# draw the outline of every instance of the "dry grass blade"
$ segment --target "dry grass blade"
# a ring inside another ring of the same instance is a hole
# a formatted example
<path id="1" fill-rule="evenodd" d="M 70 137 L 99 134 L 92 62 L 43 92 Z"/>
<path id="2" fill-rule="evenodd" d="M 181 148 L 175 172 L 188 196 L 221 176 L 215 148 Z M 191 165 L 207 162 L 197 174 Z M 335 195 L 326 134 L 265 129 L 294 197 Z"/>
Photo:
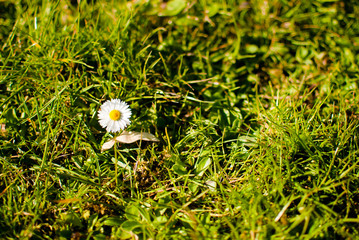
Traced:
<path id="1" fill-rule="evenodd" d="M 153 134 L 145 132 L 130 132 L 124 131 L 118 136 L 104 143 L 101 149 L 101 153 L 102 152 L 111 148 L 112 148 L 116 141 L 117 142 L 128 144 L 141 140 L 142 141 L 148 141 L 159 142 L 159 139 L 154 136 Z"/>
<path id="2" fill-rule="evenodd" d="M 111 148 L 112 148 L 115 143 L 116 142 L 114 138 L 106 142 L 102 145 L 101 152 L 102 152 Z"/>
<path id="3" fill-rule="evenodd" d="M 159 139 L 154 136 L 153 134 L 145 132 L 134 132 L 130 131 L 130 132 L 125 131 L 117 137 L 114 139 L 118 142 L 125 143 L 127 144 L 132 143 L 136 141 L 142 140 L 143 141 L 150 141 L 159 142 Z"/>
<path id="4" fill-rule="evenodd" d="M 6 125 L 3 123 L 0 124 L 0 129 L 1 135 L 5 136 L 7 134 Z"/>

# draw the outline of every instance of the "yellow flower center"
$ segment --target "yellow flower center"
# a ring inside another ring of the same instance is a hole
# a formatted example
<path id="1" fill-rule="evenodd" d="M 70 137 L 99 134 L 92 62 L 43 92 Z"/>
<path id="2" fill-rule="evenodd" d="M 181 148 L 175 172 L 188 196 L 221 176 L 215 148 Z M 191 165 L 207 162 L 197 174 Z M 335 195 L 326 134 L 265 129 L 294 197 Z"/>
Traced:
<path id="1" fill-rule="evenodd" d="M 120 111 L 116 110 L 112 110 L 109 114 L 109 115 L 111 119 L 112 120 L 116 121 L 120 119 L 121 115 Z"/>

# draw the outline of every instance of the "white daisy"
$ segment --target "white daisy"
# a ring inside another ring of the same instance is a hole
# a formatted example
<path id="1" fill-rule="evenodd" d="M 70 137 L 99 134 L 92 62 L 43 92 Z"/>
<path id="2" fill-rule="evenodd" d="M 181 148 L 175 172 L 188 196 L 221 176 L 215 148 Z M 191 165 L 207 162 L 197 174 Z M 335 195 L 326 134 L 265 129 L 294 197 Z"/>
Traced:
<path id="1" fill-rule="evenodd" d="M 100 125 L 104 128 L 106 128 L 106 131 L 111 132 L 119 132 L 119 131 L 124 129 L 131 123 L 129 119 L 131 116 L 131 109 L 130 109 L 128 104 L 125 102 L 119 99 L 113 99 L 111 100 L 107 100 L 101 107 L 98 113 L 99 121 Z"/>

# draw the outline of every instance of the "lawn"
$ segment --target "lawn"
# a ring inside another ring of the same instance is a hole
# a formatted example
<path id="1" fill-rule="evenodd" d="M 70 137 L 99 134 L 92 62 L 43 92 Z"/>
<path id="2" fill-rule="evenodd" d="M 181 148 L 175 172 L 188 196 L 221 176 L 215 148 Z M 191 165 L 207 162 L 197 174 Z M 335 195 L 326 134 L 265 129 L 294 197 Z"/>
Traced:
<path id="1" fill-rule="evenodd" d="M 281 0 L 217 1 L 213 0 L 125 1 L 103 0 L 53 1 L 7 0 L 0 3 L 0 239 L 273 239 L 359 239 L 359 6 L 356 0 L 315 0 L 311 1 Z M 98 114 L 103 103 L 112 99 L 120 99 L 128 104 L 132 112 L 126 132 L 152 133 L 159 141 L 147 141 L 143 138 L 131 143 L 118 142 L 104 150 L 102 145 L 121 134 L 109 132 L 100 125 Z"/>

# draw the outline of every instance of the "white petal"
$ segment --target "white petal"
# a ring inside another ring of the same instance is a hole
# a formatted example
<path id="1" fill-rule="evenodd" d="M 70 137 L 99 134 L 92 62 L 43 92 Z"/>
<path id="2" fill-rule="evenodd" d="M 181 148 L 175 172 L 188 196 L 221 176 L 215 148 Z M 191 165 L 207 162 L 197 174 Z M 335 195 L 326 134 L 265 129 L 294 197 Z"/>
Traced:
<path id="1" fill-rule="evenodd" d="M 121 130 L 121 129 L 125 129 L 131 122 L 129 120 L 132 114 L 131 109 L 130 109 L 128 104 L 125 102 L 119 99 L 112 99 L 114 100 L 109 100 L 104 103 L 101 107 L 98 113 L 99 122 L 102 127 L 106 128 L 106 131 L 111 132 L 117 132 Z M 115 121 L 112 120 L 109 115 L 111 111 L 116 109 L 116 110 L 120 111 L 121 117 L 119 120 Z"/>
<path id="2" fill-rule="evenodd" d="M 109 121 L 109 123 L 107 125 L 107 131 L 109 132 L 113 132 L 113 129 L 112 131 L 113 127 L 113 123 L 114 125 L 113 121 Z"/>

